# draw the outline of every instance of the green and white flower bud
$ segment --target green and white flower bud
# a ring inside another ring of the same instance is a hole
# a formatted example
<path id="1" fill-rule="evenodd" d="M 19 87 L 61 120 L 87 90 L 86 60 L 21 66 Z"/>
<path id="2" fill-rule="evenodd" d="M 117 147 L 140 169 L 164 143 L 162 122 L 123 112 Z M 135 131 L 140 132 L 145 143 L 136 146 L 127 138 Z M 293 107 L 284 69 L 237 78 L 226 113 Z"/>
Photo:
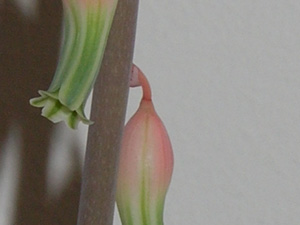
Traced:
<path id="1" fill-rule="evenodd" d="M 69 127 L 75 129 L 80 121 L 86 124 L 92 123 L 85 115 L 84 110 L 86 101 L 91 91 L 99 71 L 105 48 L 108 36 L 118 0 L 62 0 L 64 12 L 63 37 L 61 51 L 58 65 L 52 83 L 47 91 L 39 91 L 40 96 L 30 100 L 30 104 L 36 107 L 42 107 L 42 115 L 55 123 L 61 121 L 65 121 Z"/>

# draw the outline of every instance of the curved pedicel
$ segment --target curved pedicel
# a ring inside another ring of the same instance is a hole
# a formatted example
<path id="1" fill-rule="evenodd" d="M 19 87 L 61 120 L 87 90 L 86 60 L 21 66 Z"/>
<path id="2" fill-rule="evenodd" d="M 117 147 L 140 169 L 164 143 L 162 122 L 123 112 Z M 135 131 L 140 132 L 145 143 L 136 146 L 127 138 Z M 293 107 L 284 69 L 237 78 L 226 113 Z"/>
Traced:
<path id="1" fill-rule="evenodd" d="M 39 91 L 40 96 L 30 100 L 30 104 L 36 107 L 42 107 L 42 115 L 55 123 L 61 121 L 65 121 L 69 127 L 75 129 L 80 121 L 86 124 L 93 123 L 85 116 L 84 111 L 86 100 L 92 88 L 99 71 L 105 48 L 109 32 L 118 0 L 62 0 L 64 13 L 63 37 L 59 61 L 52 83 L 47 91 Z"/>
<path id="2" fill-rule="evenodd" d="M 171 144 L 166 130 L 161 120 L 155 111 L 151 97 L 151 90 L 148 81 L 140 70 L 134 65 L 130 86 L 137 86 L 141 85 L 143 89 L 143 97 L 137 111 L 127 124 L 124 131 L 120 155 L 120 159 L 116 198 L 119 212 L 121 219 L 123 225 L 163 225 L 163 214 L 165 198 L 171 179 L 173 168 L 173 154 Z"/>

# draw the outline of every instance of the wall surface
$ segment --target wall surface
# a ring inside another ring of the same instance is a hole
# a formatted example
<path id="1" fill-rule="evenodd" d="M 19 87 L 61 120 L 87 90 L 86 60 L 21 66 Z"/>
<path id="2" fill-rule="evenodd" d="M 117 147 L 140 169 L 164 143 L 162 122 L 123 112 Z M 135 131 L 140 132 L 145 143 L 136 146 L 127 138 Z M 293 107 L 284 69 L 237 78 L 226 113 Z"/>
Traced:
<path id="1" fill-rule="evenodd" d="M 146 74 L 152 86 L 156 109 L 168 129 L 175 153 L 175 169 L 171 186 L 167 198 L 165 214 L 165 224 L 179 225 L 188 224 L 227 225 L 237 224 L 242 225 L 299 225 L 300 221 L 300 25 L 300 2 L 296 0 L 254 0 L 250 1 L 188 0 L 159 1 L 147 0 L 140 3 L 135 54 L 134 61 Z M 66 137 L 70 145 L 79 138 L 77 145 L 82 163 L 84 145 L 86 141 L 86 127 L 81 126 L 78 132 L 69 132 L 63 124 L 53 128 L 48 174 L 49 196 L 55 196 L 63 187 L 72 167 L 64 162 L 69 160 L 70 154 L 63 141 Z M 12 168 L 8 165 L 1 171 L 0 224 L 11 225 L 4 221 L 5 212 L 13 212 L 13 207 L 4 203 L 13 196 L 7 187 L 14 187 L 18 181 L 12 178 L 10 182 L 4 182 L 4 176 L 16 177 L 18 173 L 17 166 Z M 10 128 L 5 142 L 0 145 L 1 149 L 15 149 L 4 156 L 16 163 L 19 139 L 18 126 Z M 141 93 L 139 89 L 133 89 L 130 94 L 127 117 L 131 116 L 137 108 Z M 23 12 L 35 19 L 32 5 Z M 50 166 L 59 159 L 65 166 Z M 116 213 L 115 224 L 121 224 Z"/>
<path id="2" fill-rule="evenodd" d="M 300 2 L 291 0 L 258 0 L 246 1 L 190 0 L 184 1 L 178 0 L 164 1 L 141 1 L 139 16 L 135 61 L 146 73 L 152 85 L 156 107 L 169 131 L 173 144 L 175 155 L 175 171 L 171 187 L 167 199 L 165 224 L 198 224 L 221 225 L 233 224 L 248 225 L 269 224 L 278 225 L 286 224 L 295 225 L 300 224 L 300 32 Z"/>

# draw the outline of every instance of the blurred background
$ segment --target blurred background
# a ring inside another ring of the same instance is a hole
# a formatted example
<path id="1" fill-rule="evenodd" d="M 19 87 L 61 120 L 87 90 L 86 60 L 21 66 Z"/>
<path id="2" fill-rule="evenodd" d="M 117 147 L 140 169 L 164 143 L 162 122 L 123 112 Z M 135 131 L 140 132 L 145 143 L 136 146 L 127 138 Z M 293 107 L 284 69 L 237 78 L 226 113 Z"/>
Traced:
<path id="1" fill-rule="evenodd" d="M 174 225 L 191 224 L 227 225 L 231 224 L 250 225 L 298 225 L 300 221 L 300 33 L 300 2 L 295 0 L 255 0 L 249 1 L 187 0 L 159 1 L 149 0 L 140 2 L 136 44 L 134 61 L 146 74 L 152 86 L 154 103 L 157 111 L 167 127 L 173 145 L 175 157 L 175 169 L 171 186 L 167 196 L 165 215 L 165 223 Z M 0 0 L 0 214 L 0 225 L 76 224 L 81 174 L 86 140 L 87 127 L 81 124 L 78 131 L 71 131 L 63 124 L 54 125 L 40 116 L 40 110 L 29 106 L 28 100 L 37 95 L 37 90 L 47 88 L 55 70 L 60 42 L 61 20 L 61 0 Z M 127 120 L 138 107 L 141 91 L 137 88 L 130 91 Z M 121 224 L 115 212 L 115 225 Z"/>

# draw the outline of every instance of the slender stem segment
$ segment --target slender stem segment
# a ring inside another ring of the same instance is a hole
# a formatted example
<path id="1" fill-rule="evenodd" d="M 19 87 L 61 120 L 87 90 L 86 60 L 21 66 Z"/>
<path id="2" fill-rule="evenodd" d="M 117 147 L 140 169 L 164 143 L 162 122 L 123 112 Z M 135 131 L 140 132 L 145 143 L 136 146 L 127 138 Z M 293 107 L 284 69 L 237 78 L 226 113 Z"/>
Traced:
<path id="1" fill-rule="evenodd" d="M 117 171 L 122 132 L 123 131 L 127 101 L 129 77 L 132 65 L 132 61 L 136 23 L 138 4 L 138 0 L 121 0 L 118 4 L 110 33 L 101 68 L 94 89 L 92 106 L 91 119 L 95 122 L 89 129 L 83 176 L 78 219 L 77 225 L 111 225 L 113 220 L 113 216 L 115 200 L 115 191 Z"/>
<path id="2" fill-rule="evenodd" d="M 131 84 L 129 84 L 133 87 L 138 86 L 142 86 L 143 94 L 142 100 L 147 100 L 151 101 L 152 99 L 152 94 L 150 85 L 146 77 L 142 71 L 135 65 L 133 65 L 132 71 L 132 75 Z"/>

